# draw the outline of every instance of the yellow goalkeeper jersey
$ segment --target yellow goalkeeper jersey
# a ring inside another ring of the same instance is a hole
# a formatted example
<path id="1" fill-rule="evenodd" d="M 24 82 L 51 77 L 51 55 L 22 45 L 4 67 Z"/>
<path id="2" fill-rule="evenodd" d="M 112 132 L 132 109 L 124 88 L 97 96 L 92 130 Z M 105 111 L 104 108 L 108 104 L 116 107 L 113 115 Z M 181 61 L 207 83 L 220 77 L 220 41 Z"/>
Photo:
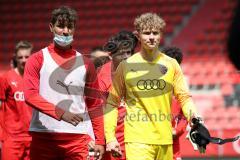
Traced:
<path id="1" fill-rule="evenodd" d="M 117 108 L 123 96 L 126 103 L 126 116 L 124 120 L 124 130 L 125 142 L 133 142 L 149 144 L 172 144 L 171 105 L 172 97 L 173 93 L 181 105 L 184 115 L 189 119 L 191 114 L 196 112 L 195 107 L 192 102 L 185 80 L 180 67 L 176 60 L 160 52 L 159 52 L 158 56 L 153 62 L 149 62 L 144 59 L 140 53 L 136 53 L 125 61 L 120 63 L 113 78 L 113 84 L 107 100 L 104 117 L 105 133 L 107 143 L 115 140 L 115 131 L 117 123 Z"/>

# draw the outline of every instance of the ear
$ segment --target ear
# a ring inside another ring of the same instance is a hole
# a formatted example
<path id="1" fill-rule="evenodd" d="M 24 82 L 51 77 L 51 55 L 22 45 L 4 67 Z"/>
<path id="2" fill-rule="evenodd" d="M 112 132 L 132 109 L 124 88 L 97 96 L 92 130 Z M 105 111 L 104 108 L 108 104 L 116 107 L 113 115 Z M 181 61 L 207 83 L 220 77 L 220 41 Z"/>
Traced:
<path id="1" fill-rule="evenodd" d="M 133 30 L 133 34 L 137 37 L 138 41 L 140 41 L 139 33 L 136 29 L 134 32 Z"/>
<path id="2" fill-rule="evenodd" d="M 53 24 L 51 23 L 49 23 L 49 28 L 52 33 L 53 31 Z"/>

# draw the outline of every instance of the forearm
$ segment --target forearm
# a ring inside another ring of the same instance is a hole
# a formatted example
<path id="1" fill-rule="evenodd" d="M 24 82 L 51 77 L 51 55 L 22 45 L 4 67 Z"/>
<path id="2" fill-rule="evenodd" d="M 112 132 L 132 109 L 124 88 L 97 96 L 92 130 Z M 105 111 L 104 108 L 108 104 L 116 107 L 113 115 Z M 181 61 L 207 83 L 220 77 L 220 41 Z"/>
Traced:
<path id="1" fill-rule="evenodd" d="M 116 128 L 117 124 L 118 111 L 117 108 L 110 104 L 107 104 L 104 110 L 104 122 L 105 126 L 104 127 L 105 133 L 106 143 L 108 143 L 112 141 L 116 140 L 115 133 Z"/>
<path id="2" fill-rule="evenodd" d="M 189 121 L 190 121 L 192 116 L 196 116 L 198 115 L 197 110 L 192 100 L 191 99 L 190 97 L 189 99 L 185 100 L 185 101 L 182 106 L 182 110 L 184 115 L 187 119 Z"/>
<path id="3" fill-rule="evenodd" d="M 197 111 L 195 106 L 192 100 L 191 94 L 190 94 L 187 82 L 186 81 L 179 65 L 175 62 L 175 66 L 174 83 L 173 81 L 174 89 L 174 94 L 180 104 L 184 115 L 187 119 L 189 121 L 193 115 L 197 115 Z"/>
<path id="4" fill-rule="evenodd" d="M 106 144 L 105 143 L 104 136 L 104 124 L 103 111 L 101 106 L 97 106 L 95 107 L 89 108 L 89 111 L 88 111 L 92 124 L 95 137 L 95 144 L 102 145 Z"/>
<path id="5" fill-rule="evenodd" d="M 105 134 L 106 142 L 108 143 L 116 140 L 115 133 L 116 128 L 117 124 L 118 113 L 118 109 L 117 109 L 120 104 L 121 99 L 125 97 L 126 91 L 124 75 L 124 67 L 123 62 L 121 62 L 118 67 L 113 78 L 113 82 L 107 99 L 107 103 L 104 109 L 104 114 Z"/>
<path id="6" fill-rule="evenodd" d="M 47 101 L 41 96 L 38 94 L 34 94 L 36 95 L 31 96 L 26 99 L 26 103 L 27 103 L 32 107 L 36 109 L 45 114 L 49 115 L 49 116 L 58 120 L 61 120 L 62 115 L 64 114 L 64 110 L 62 110 L 62 109 Z"/>

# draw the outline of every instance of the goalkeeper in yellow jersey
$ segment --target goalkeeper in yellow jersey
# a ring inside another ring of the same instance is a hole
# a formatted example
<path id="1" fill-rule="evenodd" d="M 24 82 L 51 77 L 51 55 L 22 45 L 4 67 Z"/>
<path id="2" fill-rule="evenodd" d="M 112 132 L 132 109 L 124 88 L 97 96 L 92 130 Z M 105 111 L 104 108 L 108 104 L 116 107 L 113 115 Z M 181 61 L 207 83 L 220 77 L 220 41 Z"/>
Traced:
<path id="1" fill-rule="evenodd" d="M 134 23 L 135 29 L 135 33 L 140 43 L 140 51 L 119 64 L 117 70 L 113 76 L 113 85 L 107 100 L 107 104 L 105 108 L 104 122 L 107 150 L 114 152 L 117 155 L 121 155 L 120 146 L 115 137 L 115 131 L 117 123 L 117 118 L 118 112 L 117 108 L 123 99 L 126 103 L 126 116 L 124 120 L 124 132 L 126 151 L 126 156 L 127 160 L 169 160 L 173 159 L 171 113 L 171 105 L 173 94 L 175 96 L 181 105 L 184 115 L 189 121 L 193 115 L 197 115 L 195 107 L 193 103 L 183 74 L 179 65 L 176 60 L 160 52 L 158 48 L 165 26 L 164 20 L 156 14 L 152 13 L 145 13 L 136 18 Z"/>

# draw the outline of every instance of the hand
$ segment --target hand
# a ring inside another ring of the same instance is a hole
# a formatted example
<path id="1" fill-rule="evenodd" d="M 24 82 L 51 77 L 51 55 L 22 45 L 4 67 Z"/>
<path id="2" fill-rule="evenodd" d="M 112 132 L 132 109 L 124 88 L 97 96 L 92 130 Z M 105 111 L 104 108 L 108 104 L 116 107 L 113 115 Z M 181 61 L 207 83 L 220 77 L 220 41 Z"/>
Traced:
<path id="1" fill-rule="evenodd" d="M 193 123 L 199 123 L 204 124 L 203 118 L 201 116 L 197 116 L 193 115 L 191 118 L 189 123 L 191 128 L 192 128 L 196 125 Z"/>
<path id="2" fill-rule="evenodd" d="M 175 128 L 172 128 L 172 132 L 173 138 L 174 140 L 176 138 L 177 132 Z"/>
<path id="3" fill-rule="evenodd" d="M 188 139 L 193 147 L 193 148 L 195 151 L 199 149 L 198 148 L 197 144 L 193 143 L 190 137 L 190 132 L 189 130 L 186 136 L 186 139 Z"/>
<path id="4" fill-rule="evenodd" d="M 206 148 L 205 148 L 201 146 L 201 147 L 196 143 L 193 142 L 190 136 L 190 132 L 191 128 L 189 124 L 187 127 L 188 134 L 187 132 L 186 139 L 188 139 L 189 140 L 195 151 L 197 151 L 198 150 L 200 154 L 204 154 L 206 150 Z M 200 120 L 200 123 L 202 123 L 204 122 Z"/>
<path id="5" fill-rule="evenodd" d="M 121 157 L 122 155 L 122 154 L 121 150 L 120 145 L 117 141 L 118 140 L 114 140 L 114 141 L 107 143 L 106 150 L 106 151 L 110 151 L 111 152 L 113 157 Z"/>
<path id="6" fill-rule="evenodd" d="M 104 150 L 104 146 L 100 145 L 95 145 L 94 148 L 95 156 L 95 160 L 101 160 L 103 156 L 105 148 Z"/>
<path id="7" fill-rule="evenodd" d="M 71 124 L 75 126 L 77 126 L 79 123 L 80 122 L 84 121 L 83 120 L 82 116 L 80 115 L 82 114 L 75 114 L 68 111 L 65 111 L 61 118 L 62 120 Z"/>
<path id="8" fill-rule="evenodd" d="M 92 139 L 88 144 L 88 148 L 90 149 L 91 147 L 93 149 L 95 147 L 95 143 Z"/>

